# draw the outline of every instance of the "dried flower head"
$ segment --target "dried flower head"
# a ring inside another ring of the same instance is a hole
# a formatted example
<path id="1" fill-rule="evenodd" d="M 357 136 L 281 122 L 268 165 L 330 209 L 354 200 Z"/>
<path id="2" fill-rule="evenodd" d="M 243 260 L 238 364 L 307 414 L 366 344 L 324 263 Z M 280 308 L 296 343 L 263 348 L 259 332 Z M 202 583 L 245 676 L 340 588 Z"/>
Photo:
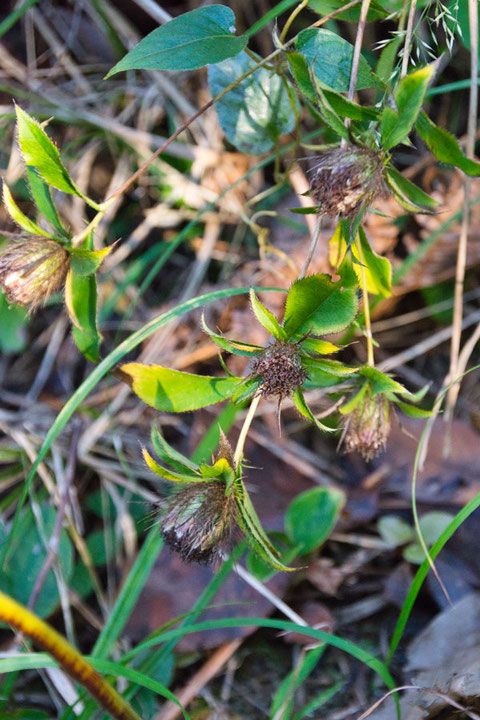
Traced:
<path id="1" fill-rule="evenodd" d="M 227 496 L 225 483 L 221 481 L 211 481 L 186 484 L 161 504 L 163 510 L 160 520 L 161 533 L 169 548 L 179 553 L 184 560 L 206 564 L 210 564 L 230 551 L 234 541 L 237 527 L 237 504 L 233 490 Z"/>
<path id="2" fill-rule="evenodd" d="M 9 303 L 16 303 L 30 306 L 32 311 L 40 304 L 46 301 L 51 294 L 63 286 L 69 266 L 69 254 L 58 242 L 38 236 L 34 236 L 26 240 L 11 244 L 0 254 L 0 284 Z"/>
<path id="3" fill-rule="evenodd" d="M 356 407 L 347 417 L 342 438 L 345 448 L 345 452 L 356 450 L 363 456 L 365 460 L 370 460 L 385 449 L 391 426 L 390 417 L 390 402 L 382 392 L 372 396 L 369 388 Z"/>
<path id="4" fill-rule="evenodd" d="M 296 344 L 276 342 L 264 350 L 253 362 L 251 373 L 250 377 L 261 376 L 262 380 L 260 392 L 263 397 L 277 397 L 280 401 L 299 387 L 306 380 L 306 373 L 302 365 L 300 352 Z"/>
<path id="5" fill-rule="evenodd" d="M 386 192 L 383 177 L 384 164 L 382 154 L 368 148 L 351 146 L 337 148 L 327 151 L 321 156 L 312 172 L 310 187 L 310 195 L 317 204 L 322 212 L 331 216 L 353 217 L 360 209 L 371 204 L 376 195 Z"/>

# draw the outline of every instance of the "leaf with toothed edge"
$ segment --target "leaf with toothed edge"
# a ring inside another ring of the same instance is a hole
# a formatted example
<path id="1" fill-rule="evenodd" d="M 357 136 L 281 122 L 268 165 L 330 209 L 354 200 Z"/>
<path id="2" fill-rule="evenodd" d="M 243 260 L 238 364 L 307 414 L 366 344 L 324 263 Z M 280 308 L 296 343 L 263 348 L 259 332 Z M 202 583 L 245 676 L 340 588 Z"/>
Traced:
<path id="1" fill-rule="evenodd" d="M 250 289 L 250 300 L 253 311 L 257 319 L 262 326 L 270 332 L 270 333 L 276 340 L 281 342 L 287 340 L 287 335 L 284 329 L 280 325 L 275 317 L 260 301 L 257 297 L 253 289 Z"/>

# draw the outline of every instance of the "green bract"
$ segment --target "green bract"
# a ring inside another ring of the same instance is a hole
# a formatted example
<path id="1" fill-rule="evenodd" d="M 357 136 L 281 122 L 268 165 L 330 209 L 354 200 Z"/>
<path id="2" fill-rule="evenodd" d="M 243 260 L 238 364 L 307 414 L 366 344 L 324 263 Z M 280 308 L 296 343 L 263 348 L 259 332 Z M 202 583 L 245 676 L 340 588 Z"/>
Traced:
<path id="1" fill-rule="evenodd" d="M 230 446 L 223 435 L 215 460 L 211 465 L 204 463 L 197 465 L 171 448 L 157 430 L 152 428 L 152 443 L 161 460 L 171 468 L 165 467 L 154 460 L 146 448 L 143 449 L 143 456 L 149 468 L 161 477 L 179 484 L 180 489 L 160 503 L 159 525 L 161 533 L 169 546 L 187 560 L 209 563 L 222 558 L 230 551 L 236 538 L 236 530 L 240 529 L 244 533 L 252 548 L 272 567 L 278 570 L 291 570 L 279 561 L 279 554 L 264 532 L 242 479 L 242 465 L 236 466 Z"/>

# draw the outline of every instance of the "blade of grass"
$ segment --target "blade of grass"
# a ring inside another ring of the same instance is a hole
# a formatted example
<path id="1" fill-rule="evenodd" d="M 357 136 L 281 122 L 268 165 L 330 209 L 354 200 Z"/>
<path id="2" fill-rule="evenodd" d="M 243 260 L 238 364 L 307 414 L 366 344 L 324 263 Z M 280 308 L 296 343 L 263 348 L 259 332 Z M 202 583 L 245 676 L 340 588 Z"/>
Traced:
<path id="1" fill-rule="evenodd" d="M 24 2 L 8 15 L 0 24 L 0 38 L 23 16 L 28 9 L 38 2 L 38 0 L 26 0 Z"/>

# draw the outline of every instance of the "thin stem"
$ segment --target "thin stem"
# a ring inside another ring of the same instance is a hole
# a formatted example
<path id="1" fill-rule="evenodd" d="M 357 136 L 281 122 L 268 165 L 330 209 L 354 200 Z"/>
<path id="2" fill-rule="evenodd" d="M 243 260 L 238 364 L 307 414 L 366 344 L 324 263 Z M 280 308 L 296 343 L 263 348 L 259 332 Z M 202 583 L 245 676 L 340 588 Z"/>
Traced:
<path id="1" fill-rule="evenodd" d="M 244 448 L 249 429 L 254 417 L 262 395 L 258 394 L 253 400 L 250 406 L 244 421 L 237 443 L 234 456 L 234 463 L 237 468 L 243 458 Z"/>
<path id="2" fill-rule="evenodd" d="M 371 321 L 367 283 L 365 261 L 360 242 L 358 242 L 357 247 L 361 264 L 361 285 L 364 307 L 365 333 L 367 341 L 367 361 L 368 365 L 373 367 L 375 363 L 374 360 L 374 353 L 373 338 L 371 326 Z"/>
<path id="3" fill-rule="evenodd" d="M 357 82 L 361 50 L 368 11 L 371 0 L 362 0 L 359 22 L 358 23 L 351 68 L 350 81 L 349 88 L 347 97 L 349 101 L 353 101 Z M 349 129 L 351 122 L 351 118 L 345 118 L 345 127 Z M 342 137 L 341 145 L 342 147 L 346 145 L 346 140 Z"/>
<path id="4" fill-rule="evenodd" d="M 280 43 L 284 43 L 283 42 L 291 25 L 297 16 L 303 8 L 307 6 L 310 0 L 303 0 L 291 14 L 287 20 L 279 37 Z"/>
<path id="5" fill-rule="evenodd" d="M 310 247 L 306 258 L 298 279 L 301 279 L 305 277 L 314 254 L 317 246 L 320 234 L 321 227 L 322 221 L 322 215 L 318 215 L 317 222 L 311 240 Z"/>
<path id="6" fill-rule="evenodd" d="M 449 379 L 452 383 L 458 375 L 463 312 L 464 279 L 466 270 L 468 235 L 470 212 L 471 178 L 465 175 L 464 184 L 464 197 L 462 222 L 457 255 L 453 316 L 453 328 L 450 355 Z M 469 20 L 471 39 L 471 63 L 469 107 L 466 150 L 467 157 L 474 158 L 478 97 L 478 0 L 469 0 Z M 448 392 L 446 419 L 451 419 L 458 395 L 460 385 L 454 384 Z M 448 453 L 449 445 L 448 440 L 446 446 Z"/>
<path id="7" fill-rule="evenodd" d="M 410 56 L 410 52 L 413 33 L 413 29 L 416 9 L 417 0 L 411 0 L 410 11 L 409 11 L 405 41 L 402 62 L 401 75 L 402 79 L 408 72 L 408 67 Z"/>

